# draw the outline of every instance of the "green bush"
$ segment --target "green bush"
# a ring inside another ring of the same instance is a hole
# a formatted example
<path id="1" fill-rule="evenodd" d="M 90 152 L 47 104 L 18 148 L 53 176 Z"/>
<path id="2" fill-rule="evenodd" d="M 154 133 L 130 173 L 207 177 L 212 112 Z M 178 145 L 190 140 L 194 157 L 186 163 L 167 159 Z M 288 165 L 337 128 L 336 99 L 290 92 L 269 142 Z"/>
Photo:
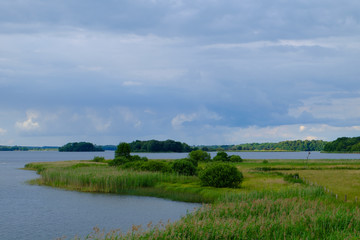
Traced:
<path id="1" fill-rule="evenodd" d="M 243 174 L 234 166 L 227 163 L 217 162 L 213 163 L 209 163 L 199 174 L 199 177 L 203 186 L 208 186 L 220 188 L 225 187 L 229 187 L 234 188 L 239 187 L 241 183 L 243 180 Z"/>
<path id="2" fill-rule="evenodd" d="M 219 151 L 215 157 L 214 156 L 213 161 L 220 161 L 225 162 L 229 161 L 229 157 L 227 153 L 223 151 Z"/>
<path id="3" fill-rule="evenodd" d="M 243 160 L 240 156 L 236 155 L 231 155 L 229 159 L 230 162 L 243 162 Z"/>
<path id="4" fill-rule="evenodd" d="M 173 171 L 182 175 L 184 175 L 191 176 L 196 174 L 196 168 L 191 161 L 183 159 L 178 159 L 180 160 L 175 160 L 172 165 L 172 169 L 175 170 Z"/>
<path id="5" fill-rule="evenodd" d="M 169 163 L 162 161 L 154 160 L 151 160 L 144 162 L 141 167 L 141 170 L 155 172 L 160 172 L 167 173 L 172 172 L 172 169 Z"/>
<path id="6" fill-rule="evenodd" d="M 138 171 L 142 169 L 142 165 L 144 164 L 144 161 L 140 160 L 141 161 L 134 161 L 128 162 L 122 165 L 121 166 L 122 169 L 129 169 L 136 170 Z"/>
<path id="7" fill-rule="evenodd" d="M 190 152 L 188 156 L 191 161 L 193 162 L 194 166 L 197 166 L 199 161 L 203 162 L 207 162 L 211 160 L 211 158 L 210 154 L 204 151 L 200 150 L 196 150 L 191 152 Z"/>
<path id="8" fill-rule="evenodd" d="M 94 162 L 105 162 L 105 158 L 103 157 L 95 156 L 93 159 Z"/>
<path id="9" fill-rule="evenodd" d="M 121 157 L 117 157 L 113 160 L 109 162 L 109 165 L 112 166 L 118 166 L 122 165 L 131 161 L 131 159 L 123 156 L 119 156 Z"/>

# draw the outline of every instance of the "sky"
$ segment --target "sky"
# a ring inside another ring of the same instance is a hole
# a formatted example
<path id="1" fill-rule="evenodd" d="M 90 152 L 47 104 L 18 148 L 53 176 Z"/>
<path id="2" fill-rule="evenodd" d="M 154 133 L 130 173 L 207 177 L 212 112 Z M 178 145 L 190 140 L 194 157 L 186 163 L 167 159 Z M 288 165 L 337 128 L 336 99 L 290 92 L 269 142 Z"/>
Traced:
<path id="1" fill-rule="evenodd" d="M 0 5 L 0 145 L 61 146 L 68 142 L 87 141 L 100 145 L 153 139 L 162 140 L 171 139 L 194 145 L 229 144 L 314 139 L 330 141 L 343 136 L 351 137 L 360 135 L 360 0 L 333 1 L 329 0 L 271 0 L 107 0 L 103 1 L 87 0 L 1 0 Z"/>

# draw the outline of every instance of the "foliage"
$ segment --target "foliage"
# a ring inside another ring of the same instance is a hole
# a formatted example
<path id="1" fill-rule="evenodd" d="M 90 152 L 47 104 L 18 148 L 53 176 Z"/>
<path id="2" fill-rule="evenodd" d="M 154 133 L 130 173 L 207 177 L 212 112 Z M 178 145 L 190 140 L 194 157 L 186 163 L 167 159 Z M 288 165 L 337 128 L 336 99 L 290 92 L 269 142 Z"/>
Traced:
<path id="1" fill-rule="evenodd" d="M 177 173 L 183 175 L 191 176 L 196 174 L 196 168 L 191 161 L 184 159 L 178 159 L 180 160 L 176 160 L 173 162 L 172 169 Z"/>
<path id="2" fill-rule="evenodd" d="M 292 141 L 284 141 L 276 143 L 250 143 L 235 145 L 220 145 L 206 146 L 202 146 L 202 148 L 206 147 L 210 151 L 215 151 L 219 150 L 226 151 L 322 151 L 326 143 L 325 141 L 319 140 L 296 140 Z"/>
<path id="3" fill-rule="evenodd" d="M 220 161 L 225 162 L 229 161 L 229 157 L 227 153 L 223 151 L 219 151 L 215 157 L 214 156 L 213 161 Z"/>
<path id="4" fill-rule="evenodd" d="M 130 159 L 130 155 L 131 149 L 129 144 L 124 142 L 120 143 L 117 147 L 117 148 L 115 152 L 115 158 L 120 157 L 124 157 Z"/>
<path id="5" fill-rule="evenodd" d="M 199 177 L 203 186 L 208 186 L 221 188 L 224 187 L 228 187 L 235 188 L 239 186 L 243 180 L 243 176 L 241 172 L 234 166 L 226 163 L 218 162 L 214 162 L 216 163 L 211 163 L 205 166 L 205 168 L 199 173 Z"/>
<path id="6" fill-rule="evenodd" d="M 243 160 L 240 156 L 236 155 L 232 155 L 229 157 L 229 161 L 232 162 L 243 162 Z"/>
<path id="7" fill-rule="evenodd" d="M 177 142 L 179 141 L 169 140 L 163 141 L 153 140 L 143 141 L 137 140 L 130 143 L 131 151 L 134 152 L 189 152 L 193 149 L 190 146 L 185 143 Z"/>
<path id="8" fill-rule="evenodd" d="M 165 226 L 161 225 L 153 227 L 144 232 L 138 229 L 134 229 L 129 233 L 121 235 L 116 234 L 112 235 L 113 239 L 307 239 L 311 240 L 320 239 L 360 239 L 360 234 L 358 229 L 360 225 L 360 209 L 356 207 L 350 207 L 343 204 L 328 203 L 324 204 L 328 198 L 325 193 L 321 188 L 311 187 L 307 188 L 275 192 L 271 191 L 266 192 L 254 192 L 250 194 L 235 194 L 227 196 L 214 204 L 207 204 L 193 213 L 186 216 L 177 222 L 169 224 Z M 93 235 L 91 239 L 96 239 Z"/>
<path id="9" fill-rule="evenodd" d="M 95 162 L 105 162 L 105 158 L 104 157 L 96 156 L 93 158 L 94 163 Z"/>
<path id="10" fill-rule="evenodd" d="M 335 140 L 336 141 L 329 142 L 325 145 L 324 150 L 326 152 L 360 152 L 360 137 L 356 137 L 350 138 L 346 137 L 342 137 Z"/>
<path id="11" fill-rule="evenodd" d="M 105 151 L 100 147 L 98 147 L 91 143 L 87 142 L 74 142 L 72 143 L 68 143 L 65 145 L 59 148 L 59 152 L 100 152 Z"/>
<path id="12" fill-rule="evenodd" d="M 303 183 L 303 180 L 300 178 L 298 173 L 293 173 L 295 174 L 285 174 L 284 179 L 286 181 L 294 183 Z"/>
<path id="13" fill-rule="evenodd" d="M 123 156 L 118 156 L 120 157 L 115 157 L 113 160 L 108 163 L 110 167 L 111 166 L 119 166 L 125 164 L 132 161 L 131 160 L 130 158 L 127 158 Z"/>
<path id="14" fill-rule="evenodd" d="M 30 149 L 27 147 L 15 146 L 9 147 L 11 146 L 0 146 L 0 151 L 27 151 Z"/>
<path id="15" fill-rule="evenodd" d="M 164 161 L 156 160 L 150 160 L 146 162 L 144 162 L 141 166 L 141 170 L 145 171 L 156 172 L 168 173 L 172 172 L 172 169 L 169 163 Z"/>
<path id="16" fill-rule="evenodd" d="M 195 151 L 191 151 L 188 156 L 189 158 L 193 163 L 196 167 L 198 164 L 198 162 L 207 162 L 211 160 L 211 158 L 210 154 L 202 150 L 193 150 Z"/>

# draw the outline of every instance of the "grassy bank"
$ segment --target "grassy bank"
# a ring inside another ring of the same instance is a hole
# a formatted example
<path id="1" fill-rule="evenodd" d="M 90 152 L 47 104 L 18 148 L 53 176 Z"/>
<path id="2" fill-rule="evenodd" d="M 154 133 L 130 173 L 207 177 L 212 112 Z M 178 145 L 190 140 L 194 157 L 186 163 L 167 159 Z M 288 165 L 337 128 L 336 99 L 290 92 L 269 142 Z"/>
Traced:
<path id="1" fill-rule="evenodd" d="M 85 239 L 360 239 L 360 209 L 353 205 L 345 205 L 335 201 L 320 188 L 311 186 L 300 189 L 275 191 L 268 191 L 230 194 L 219 199 L 215 203 L 205 205 L 197 211 L 184 217 L 180 220 L 172 224 L 156 226 L 148 230 L 144 230 L 139 226 L 134 226 L 132 231 L 124 234 L 117 232 L 112 232 L 105 234 L 97 230 Z"/>
<path id="2" fill-rule="evenodd" d="M 41 177 L 31 183 L 64 188 L 71 190 L 141 195 L 162 197 L 176 200 L 207 203 L 202 208 L 174 223 L 163 226 L 153 226 L 149 229 L 145 226 L 136 226 L 128 233 L 111 232 L 106 234 L 97 230 L 85 239 L 360 239 L 360 211 L 355 200 L 360 188 L 360 160 L 312 160 L 308 162 L 301 160 L 248 160 L 236 165 L 243 173 L 245 177 L 241 187 L 237 189 L 202 187 L 197 177 L 184 176 L 152 172 L 138 172 L 110 167 L 104 163 L 97 163 L 89 161 L 73 161 L 50 163 L 35 163 L 26 165 L 27 169 L 37 170 Z M 295 183 L 284 179 L 284 174 L 291 174 L 298 173 L 300 177 L 317 184 L 317 186 Z M 342 198 L 343 194 L 347 194 L 347 202 Z M 336 194 L 340 195 L 338 199 L 334 198 Z M 329 188 L 334 194 L 328 193 Z"/>

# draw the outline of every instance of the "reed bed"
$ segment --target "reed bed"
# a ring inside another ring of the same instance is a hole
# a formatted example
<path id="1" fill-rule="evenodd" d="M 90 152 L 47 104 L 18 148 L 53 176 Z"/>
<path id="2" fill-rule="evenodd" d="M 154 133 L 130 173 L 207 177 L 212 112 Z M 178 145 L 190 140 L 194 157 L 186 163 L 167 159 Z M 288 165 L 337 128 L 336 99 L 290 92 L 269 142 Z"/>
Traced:
<path id="1" fill-rule="evenodd" d="M 213 204 L 207 204 L 195 212 L 184 217 L 180 220 L 172 224 L 156 226 L 146 231 L 142 231 L 139 225 L 126 234 L 119 234 L 119 232 L 115 232 L 100 236 L 99 232 L 89 236 L 85 239 L 360 239 L 360 209 L 356 207 L 342 204 L 333 201 L 319 188 L 313 187 L 309 187 L 304 189 L 293 191 L 281 191 L 277 193 L 271 192 L 255 192 L 251 194 L 235 194 L 224 198 Z"/>
<path id="2" fill-rule="evenodd" d="M 50 168 L 39 171 L 41 178 L 36 181 L 41 184 L 75 190 L 91 192 L 116 193 L 122 193 L 139 188 L 144 188 L 155 187 L 156 184 L 163 182 L 171 183 L 193 181 L 192 177 L 187 177 L 174 174 L 170 174 L 155 172 L 139 172 L 128 170 L 123 170 L 111 167 L 101 165 L 97 166 L 82 165 L 58 168 Z"/>

